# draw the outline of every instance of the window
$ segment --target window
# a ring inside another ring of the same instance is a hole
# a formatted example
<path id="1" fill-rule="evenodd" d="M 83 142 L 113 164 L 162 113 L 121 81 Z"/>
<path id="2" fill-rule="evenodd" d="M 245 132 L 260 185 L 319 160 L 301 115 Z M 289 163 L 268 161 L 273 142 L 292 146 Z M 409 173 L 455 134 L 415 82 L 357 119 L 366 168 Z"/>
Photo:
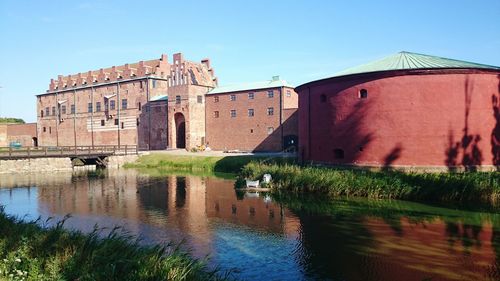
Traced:
<path id="1" fill-rule="evenodd" d="M 365 89 L 361 89 L 359 92 L 359 98 L 364 99 L 368 97 L 368 91 Z"/>
<path id="2" fill-rule="evenodd" d="M 199 95 L 197 97 L 197 103 L 203 103 L 203 96 Z"/>
<path id="3" fill-rule="evenodd" d="M 236 95 L 232 94 L 231 96 L 230 94 L 230 101 L 235 101 L 236 99 Z"/>
<path id="4" fill-rule="evenodd" d="M 214 102 L 219 102 L 219 96 L 215 96 L 214 98 Z"/>
<path id="5" fill-rule="evenodd" d="M 124 122 L 121 122 L 121 129 L 124 129 Z"/>
<path id="6" fill-rule="evenodd" d="M 43 127 L 43 132 L 46 132 L 46 127 Z"/>
<path id="7" fill-rule="evenodd" d="M 274 128 L 272 127 L 268 127 L 267 130 L 268 135 L 272 134 L 274 130 Z"/>
<path id="8" fill-rule="evenodd" d="M 52 108 L 52 115 L 54 115 L 55 117 L 56 113 L 56 108 L 54 105 Z"/>
<path id="9" fill-rule="evenodd" d="M 127 99 L 122 99 L 122 109 L 127 109 Z"/>
<path id="10" fill-rule="evenodd" d="M 269 92 L 268 90 L 268 98 L 273 98 L 274 97 L 274 93 L 271 89 Z"/>
<path id="11" fill-rule="evenodd" d="M 105 126 L 105 120 L 101 120 L 101 126 Z"/>
<path id="12" fill-rule="evenodd" d="M 230 116 L 233 118 L 236 117 L 236 110 L 231 110 L 230 112 Z"/>
<path id="13" fill-rule="evenodd" d="M 110 110 L 115 110 L 116 105 L 115 104 L 115 100 L 110 100 L 109 102 Z"/>
<path id="14" fill-rule="evenodd" d="M 138 117 L 136 120 L 136 126 L 138 127 L 140 125 L 140 121 Z"/>
<path id="15" fill-rule="evenodd" d="M 267 107 L 267 115 L 270 116 L 274 115 L 274 108 L 273 107 L 269 107 L 268 109 Z"/>
<path id="16" fill-rule="evenodd" d="M 254 109 L 248 109 L 248 115 L 249 117 L 253 117 L 254 115 Z"/>
<path id="17" fill-rule="evenodd" d="M 252 92 L 250 93 L 248 93 L 248 99 L 252 99 L 253 101 L 254 97 L 254 93 Z"/>
<path id="18" fill-rule="evenodd" d="M 253 133 L 255 131 L 252 129 L 250 129 L 250 133 Z"/>
<path id="19" fill-rule="evenodd" d="M 334 149 L 333 154 L 334 152 L 334 158 L 337 159 L 344 159 L 344 151 L 341 149 Z"/>
<path id="20" fill-rule="evenodd" d="M 45 111 L 41 110 L 40 115 L 40 117 L 44 117 L 44 112 Z"/>
<path id="21" fill-rule="evenodd" d="M 143 90 L 143 81 L 141 81 L 139 85 L 141 90 L 142 88 Z"/>
<path id="22" fill-rule="evenodd" d="M 51 134 L 51 127 L 49 127 L 49 134 Z"/>
<path id="23" fill-rule="evenodd" d="M 45 110 L 45 115 L 48 116 L 50 115 L 49 107 L 46 107 Z"/>
<path id="24" fill-rule="evenodd" d="M 156 80 L 152 80 L 152 88 L 156 88 Z"/>
<path id="25" fill-rule="evenodd" d="M 75 105 L 73 104 L 72 103 L 71 107 L 70 111 L 71 109 L 71 114 L 75 114 L 76 110 L 75 112 Z"/>
<path id="26" fill-rule="evenodd" d="M 142 109 L 142 107 L 141 102 L 138 102 L 138 110 L 141 111 Z"/>
<path id="27" fill-rule="evenodd" d="M 100 112 L 101 110 L 101 103 L 100 102 L 96 102 L 96 112 Z"/>
<path id="28" fill-rule="evenodd" d="M 219 118 L 219 111 L 214 111 L 214 118 Z"/>
<path id="29" fill-rule="evenodd" d="M 92 103 L 88 103 L 88 113 L 90 113 L 94 110 L 93 109 Z"/>
<path id="30" fill-rule="evenodd" d="M 322 94 L 321 96 L 320 94 L 320 101 L 321 103 L 325 103 L 327 100 L 326 95 Z"/>
<path id="31" fill-rule="evenodd" d="M 118 125 L 119 124 L 119 120 L 117 119 L 114 120 L 114 125 Z"/>
<path id="32" fill-rule="evenodd" d="M 175 99 L 176 104 L 180 104 L 181 102 L 181 96 L 179 95 L 177 95 Z"/>
<path id="33" fill-rule="evenodd" d="M 286 97 L 291 97 L 291 92 L 292 91 L 288 90 L 286 92 Z"/>
<path id="34" fill-rule="evenodd" d="M 66 105 L 62 105 L 61 108 L 61 110 L 62 114 L 66 114 Z"/>

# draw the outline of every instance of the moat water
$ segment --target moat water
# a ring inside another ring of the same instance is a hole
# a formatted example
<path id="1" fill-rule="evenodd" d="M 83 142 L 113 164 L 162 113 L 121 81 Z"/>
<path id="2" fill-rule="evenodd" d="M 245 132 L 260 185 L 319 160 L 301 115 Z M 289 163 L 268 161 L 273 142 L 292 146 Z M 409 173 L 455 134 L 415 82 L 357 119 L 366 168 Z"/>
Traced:
<path id="1" fill-rule="evenodd" d="M 143 238 L 143 243 L 154 244 L 171 241 L 182 242 L 183 247 L 199 258 L 209 257 L 209 264 L 231 272 L 235 278 L 247 280 L 500 280 L 500 214 L 490 210 L 474 211 L 398 201 L 357 199 L 348 199 L 326 202 L 318 198 L 281 198 L 262 193 L 236 193 L 233 187 L 234 180 L 207 175 L 173 175 L 152 171 L 119 170 L 106 172 L 102 177 L 75 176 L 70 174 L 15 176 L 1 175 L 0 180 L 0 205 L 4 205 L 6 212 L 29 220 L 53 217 L 52 223 L 68 214 L 72 216 L 66 223 L 67 228 L 90 232 L 95 226 L 106 227 L 122 226 L 126 230 Z"/>

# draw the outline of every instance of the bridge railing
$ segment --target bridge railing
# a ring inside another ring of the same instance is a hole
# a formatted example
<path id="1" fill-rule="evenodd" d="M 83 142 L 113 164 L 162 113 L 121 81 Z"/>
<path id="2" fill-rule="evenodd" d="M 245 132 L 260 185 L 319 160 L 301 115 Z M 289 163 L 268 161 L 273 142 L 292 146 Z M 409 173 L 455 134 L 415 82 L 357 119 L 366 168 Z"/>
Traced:
<path id="1" fill-rule="evenodd" d="M 27 147 L 0 147 L 0 159 L 4 158 L 29 158 L 52 157 L 74 157 L 83 156 L 106 155 L 129 155 L 138 154 L 138 145 L 123 145 L 119 146 L 109 145 L 102 145 L 100 146 L 49 146 Z"/>

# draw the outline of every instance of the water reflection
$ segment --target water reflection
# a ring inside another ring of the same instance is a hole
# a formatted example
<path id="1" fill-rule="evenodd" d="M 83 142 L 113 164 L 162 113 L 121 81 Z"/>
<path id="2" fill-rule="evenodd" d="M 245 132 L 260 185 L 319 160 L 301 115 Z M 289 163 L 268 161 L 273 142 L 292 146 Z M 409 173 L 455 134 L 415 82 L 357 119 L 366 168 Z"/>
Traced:
<path id="1" fill-rule="evenodd" d="M 306 197 L 297 198 L 264 194 L 236 193 L 231 180 L 206 176 L 150 174 L 133 170 L 106 171 L 106 176 L 90 177 L 65 174 L 0 177 L 0 204 L 6 205 L 7 212 L 30 218 L 55 216 L 61 218 L 70 212 L 73 216 L 68 222 L 68 227 L 90 232 L 95 224 L 110 227 L 120 224 L 133 234 L 140 235 L 146 243 L 159 243 L 167 241 L 185 241 L 184 247 L 189 248 L 198 257 L 210 255 L 212 263 L 226 269 L 232 269 L 237 277 L 248 280 L 281 280 L 500 280 L 500 216 L 495 213 L 466 211 L 398 201 L 356 199 L 329 201 Z"/>

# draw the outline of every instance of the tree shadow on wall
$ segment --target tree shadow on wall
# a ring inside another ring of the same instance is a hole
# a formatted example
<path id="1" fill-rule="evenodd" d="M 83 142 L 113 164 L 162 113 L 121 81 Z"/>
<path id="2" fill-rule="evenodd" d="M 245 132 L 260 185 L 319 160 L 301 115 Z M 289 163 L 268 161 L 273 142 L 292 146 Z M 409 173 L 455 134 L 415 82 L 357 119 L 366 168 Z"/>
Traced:
<path id="1" fill-rule="evenodd" d="M 495 119 L 495 125 L 491 134 L 492 158 L 492 164 L 497 167 L 497 171 L 500 170 L 500 74 L 497 75 L 498 81 L 498 92 L 492 95 L 492 103 L 493 115 Z"/>
<path id="2" fill-rule="evenodd" d="M 382 170 L 386 171 L 389 170 L 392 165 L 395 161 L 401 157 L 401 154 L 403 150 L 401 143 L 398 143 L 386 156 L 384 159 L 384 164 Z"/>
<path id="3" fill-rule="evenodd" d="M 478 134 L 470 134 L 469 121 L 470 111 L 472 99 L 473 86 L 467 77 L 464 87 L 465 109 L 465 119 L 464 128 L 462 129 L 463 135 L 459 141 L 455 141 L 453 132 L 450 128 L 448 135 L 448 146 L 445 153 L 446 157 L 445 164 L 450 171 L 455 171 L 458 166 L 462 166 L 468 171 L 476 171 L 478 166 L 480 166 L 483 160 L 482 152 L 479 148 L 479 143 L 482 137 Z M 458 160 L 461 155 L 462 159 Z"/>

